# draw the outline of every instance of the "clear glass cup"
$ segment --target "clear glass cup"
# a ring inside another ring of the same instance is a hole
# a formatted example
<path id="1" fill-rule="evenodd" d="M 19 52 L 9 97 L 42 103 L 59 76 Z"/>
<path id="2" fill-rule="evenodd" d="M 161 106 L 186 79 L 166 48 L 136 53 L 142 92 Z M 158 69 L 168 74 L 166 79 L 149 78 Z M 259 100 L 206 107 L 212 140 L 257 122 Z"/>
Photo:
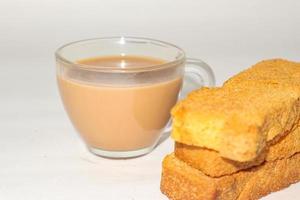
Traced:
<path id="1" fill-rule="evenodd" d="M 95 154 L 106 157 L 117 158 L 123 158 L 134 157 L 149 153 L 156 145 L 161 135 L 170 130 L 170 110 L 175 104 L 179 96 L 185 96 L 190 90 L 204 86 L 213 86 L 215 82 L 213 71 L 207 64 L 200 60 L 186 58 L 184 51 L 175 45 L 153 39 L 133 37 L 106 37 L 79 41 L 67 44 L 59 48 L 56 52 L 57 75 L 58 85 L 64 106 L 73 125 L 86 144 L 88 149 Z M 85 65 L 77 62 L 83 59 L 116 55 L 126 55 L 152 57 L 166 61 L 165 63 L 146 67 L 128 67 L 116 66 L 110 67 Z"/>

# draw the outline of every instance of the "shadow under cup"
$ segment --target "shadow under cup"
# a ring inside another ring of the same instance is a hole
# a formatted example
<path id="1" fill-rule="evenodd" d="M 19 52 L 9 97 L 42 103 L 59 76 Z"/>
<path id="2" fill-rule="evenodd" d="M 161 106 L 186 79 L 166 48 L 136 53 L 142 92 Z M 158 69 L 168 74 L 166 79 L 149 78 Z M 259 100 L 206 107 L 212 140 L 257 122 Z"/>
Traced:
<path id="1" fill-rule="evenodd" d="M 110 38 L 104 38 L 85 40 L 67 44 L 56 51 L 57 77 L 60 94 L 65 108 L 72 123 L 85 142 L 90 151 L 101 156 L 117 158 L 133 157 L 145 154 L 151 151 L 157 143 L 160 137 L 165 131 L 170 118 L 170 111 L 177 101 L 178 95 L 181 89 L 184 72 L 185 55 L 181 49 L 171 44 L 155 40 L 150 39 L 126 37 L 114 37 Z M 117 65 L 108 67 L 87 65 L 78 63 L 79 60 L 91 58 L 110 56 L 141 56 L 163 60 L 166 63 L 148 66 L 126 67 Z"/>

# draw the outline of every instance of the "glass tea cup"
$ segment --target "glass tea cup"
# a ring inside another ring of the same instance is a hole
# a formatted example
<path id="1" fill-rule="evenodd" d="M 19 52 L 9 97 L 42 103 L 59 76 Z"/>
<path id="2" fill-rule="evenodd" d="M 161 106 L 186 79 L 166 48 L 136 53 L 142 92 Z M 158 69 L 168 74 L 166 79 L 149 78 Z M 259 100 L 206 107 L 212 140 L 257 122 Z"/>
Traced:
<path id="1" fill-rule="evenodd" d="M 183 96 L 192 90 L 204 86 L 213 86 L 215 82 L 213 71 L 207 64 L 198 59 L 186 58 L 183 50 L 175 45 L 153 39 L 133 37 L 107 37 L 78 41 L 64 45 L 56 51 L 57 79 L 60 93 L 64 106 L 73 125 L 84 141 L 90 151 L 99 156 L 115 158 L 123 158 L 134 157 L 149 153 L 157 144 L 162 134 L 170 131 L 170 111 L 177 101 L 179 96 Z M 114 56 L 125 59 L 111 66 L 98 65 L 79 61 L 113 58 Z M 162 61 L 149 65 L 131 66 L 126 64 L 127 58 L 151 61 Z"/>

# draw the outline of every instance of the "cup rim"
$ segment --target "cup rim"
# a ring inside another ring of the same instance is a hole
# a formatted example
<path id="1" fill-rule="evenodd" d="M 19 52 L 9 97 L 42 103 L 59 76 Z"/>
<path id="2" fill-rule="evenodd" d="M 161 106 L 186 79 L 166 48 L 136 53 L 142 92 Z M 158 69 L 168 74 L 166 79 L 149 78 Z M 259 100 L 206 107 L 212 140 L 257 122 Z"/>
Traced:
<path id="1" fill-rule="evenodd" d="M 184 50 L 176 45 L 170 43 L 155 39 L 143 37 L 123 36 L 112 36 L 110 37 L 99 37 L 80 40 L 75 41 L 65 44 L 60 47 L 55 51 L 55 55 L 56 59 L 66 65 L 78 68 L 84 70 L 102 72 L 111 72 L 124 73 L 141 72 L 158 70 L 172 67 L 182 63 L 185 61 L 185 54 Z M 177 57 L 173 60 L 162 64 L 144 67 L 124 68 L 119 68 L 103 66 L 99 66 L 87 65 L 79 63 L 73 62 L 61 55 L 61 53 L 64 49 L 65 48 L 75 44 L 81 43 L 82 42 L 103 40 L 122 39 L 132 39 L 143 40 L 156 43 L 176 49 L 179 53 L 179 56 Z"/>

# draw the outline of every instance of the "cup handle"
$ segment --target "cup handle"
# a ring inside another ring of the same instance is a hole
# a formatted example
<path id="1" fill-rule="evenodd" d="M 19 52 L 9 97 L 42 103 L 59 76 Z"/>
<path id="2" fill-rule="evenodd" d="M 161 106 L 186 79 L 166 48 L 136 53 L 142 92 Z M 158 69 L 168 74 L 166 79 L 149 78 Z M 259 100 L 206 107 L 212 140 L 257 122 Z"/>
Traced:
<path id="1" fill-rule="evenodd" d="M 185 76 L 183 86 L 183 88 L 180 93 L 179 98 L 180 99 L 184 98 L 188 93 L 192 91 L 201 87 L 206 86 L 210 87 L 215 85 L 215 77 L 212 68 L 207 64 L 203 61 L 199 59 L 189 58 L 187 58 L 186 61 L 185 72 Z"/>
<path id="2" fill-rule="evenodd" d="M 203 61 L 199 59 L 192 58 L 188 58 L 187 57 L 186 62 L 183 87 L 182 88 L 179 95 L 179 99 L 183 99 L 187 94 L 193 90 L 197 89 L 201 87 L 206 86 L 210 87 L 215 86 L 215 78 L 214 73 L 211 67 Z M 171 124 L 172 126 L 171 120 L 170 120 L 167 125 L 164 132 L 168 132 L 167 133 L 171 131 Z"/>
<path id="3" fill-rule="evenodd" d="M 210 87 L 215 86 L 215 78 L 214 73 L 212 69 L 208 64 L 203 61 L 199 59 L 191 58 L 187 58 L 186 63 L 186 72 L 187 74 L 192 73 L 190 74 L 195 74 L 201 78 L 202 78 L 204 84 L 202 85 L 198 85 L 199 87 L 203 86 L 207 86 Z"/>

